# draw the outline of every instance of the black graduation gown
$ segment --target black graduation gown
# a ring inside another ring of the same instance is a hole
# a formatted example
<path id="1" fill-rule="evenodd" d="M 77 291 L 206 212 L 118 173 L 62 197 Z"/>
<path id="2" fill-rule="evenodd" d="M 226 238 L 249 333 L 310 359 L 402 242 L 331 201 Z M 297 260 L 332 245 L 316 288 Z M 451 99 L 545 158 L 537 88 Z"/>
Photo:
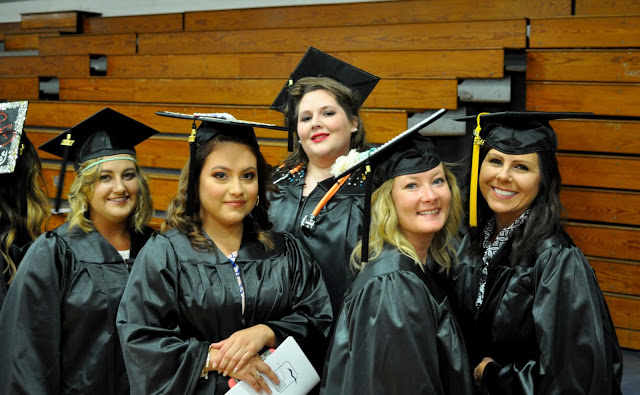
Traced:
<path id="1" fill-rule="evenodd" d="M 242 315 L 241 296 L 233 268 L 228 258 L 217 249 L 215 253 L 195 250 L 185 235 L 174 229 L 154 236 L 140 253 L 120 305 L 117 322 L 127 368 L 131 381 L 132 393 L 143 394 L 171 393 L 180 394 L 224 394 L 228 389 L 228 378 L 211 371 L 207 380 L 200 377 L 207 356 L 209 344 L 222 340 L 239 330 L 259 324 L 266 324 L 274 331 L 278 344 L 289 336 L 293 336 L 305 353 L 314 342 L 324 340 L 328 335 L 332 317 L 326 289 L 318 267 L 290 235 L 272 233 L 276 246 L 275 251 L 267 251 L 256 241 L 245 233 L 236 261 L 240 269 L 245 293 L 245 311 Z"/>
<path id="2" fill-rule="evenodd" d="M 460 256 L 461 263 L 454 276 L 453 302 L 459 310 L 461 324 L 464 330 L 472 369 L 487 355 L 498 362 L 486 366 L 485 381 L 489 394 L 619 394 L 622 372 L 621 353 L 610 315 L 593 270 L 582 253 L 565 233 L 560 233 L 546 240 L 529 259 L 510 265 L 511 242 L 507 242 L 494 256 L 489 265 L 483 304 L 478 312 L 475 306 L 483 263 L 481 257 Z M 468 241 L 468 236 L 463 239 L 460 251 L 464 254 Z"/>
<path id="3" fill-rule="evenodd" d="M 302 194 L 305 182 L 303 177 L 306 167 L 277 184 L 279 191 L 270 193 L 270 218 L 274 226 L 274 230 L 288 232 L 294 235 L 309 251 L 320 267 L 331 299 L 334 316 L 338 314 L 344 296 L 355 276 L 349 265 L 350 255 L 361 235 L 364 207 L 364 186 L 360 177 L 353 176 L 346 182 L 321 210 L 311 231 L 302 228 L 301 223 L 305 216 L 311 214 L 316 206 L 336 181 L 333 177 L 323 181 L 305 198 Z M 276 170 L 273 179 L 278 179 L 286 173 Z"/>
<path id="4" fill-rule="evenodd" d="M 444 289 L 439 284 L 429 269 L 425 273 L 409 258 L 387 244 L 381 255 L 367 264 L 357 277 L 346 297 L 341 311 L 336 321 L 335 333 L 328 353 L 320 393 L 329 395 L 342 394 L 468 394 L 473 390 L 472 375 L 459 325 L 450 312 L 449 302 Z"/>
<path id="5" fill-rule="evenodd" d="M 85 233 L 79 230 L 70 234 L 66 223 L 54 230 L 41 235 L 31 246 L 22 261 L 8 293 L 0 317 L 0 394 L 21 392 L 32 394 L 82 393 L 89 394 L 129 394 L 129 386 L 115 325 L 116 311 L 130 271 L 120 254 L 96 231 Z M 149 227 L 143 235 L 132 231 L 131 254 L 132 259 L 153 231 Z"/>

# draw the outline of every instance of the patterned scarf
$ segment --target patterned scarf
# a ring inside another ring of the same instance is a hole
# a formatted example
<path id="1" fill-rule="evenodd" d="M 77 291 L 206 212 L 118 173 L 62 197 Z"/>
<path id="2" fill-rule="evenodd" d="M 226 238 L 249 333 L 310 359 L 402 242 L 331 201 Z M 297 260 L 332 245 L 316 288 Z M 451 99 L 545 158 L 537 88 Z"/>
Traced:
<path id="1" fill-rule="evenodd" d="M 484 229 L 484 236 L 483 247 L 485 250 L 483 257 L 483 268 L 481 274 L 478 294 L 475 305 L 478 310 L 482 307 L 487 279 L 489 263 L 493 257 L 509 239 L 516 228 L 525 222 L 529 215 L 531 209 L 528 209 L 508 227 L 503 229 L 498 235 L 493 243 L 491 243 L 490 239 L 495 227 L 495 219 L 491 218 L 486 225 Z"/>

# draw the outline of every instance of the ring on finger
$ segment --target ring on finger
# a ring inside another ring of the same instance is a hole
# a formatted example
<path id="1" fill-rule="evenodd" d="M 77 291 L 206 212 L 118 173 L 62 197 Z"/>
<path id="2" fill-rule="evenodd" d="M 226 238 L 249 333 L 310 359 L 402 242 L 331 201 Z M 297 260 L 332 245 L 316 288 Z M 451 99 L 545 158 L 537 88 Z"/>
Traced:
<path id="1" fill-rule="evenodd" d="M 263 378 L 262 374 L 257 370 L 252 375 L 255 380 L 258 381 L 262 380 Z"/>

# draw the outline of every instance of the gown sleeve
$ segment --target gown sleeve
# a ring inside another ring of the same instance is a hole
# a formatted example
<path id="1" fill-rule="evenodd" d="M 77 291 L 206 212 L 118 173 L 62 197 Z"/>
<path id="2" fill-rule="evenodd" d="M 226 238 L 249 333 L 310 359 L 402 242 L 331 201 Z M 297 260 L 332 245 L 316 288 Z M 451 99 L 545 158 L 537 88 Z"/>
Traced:
<path id="1" fill-rule="evenodd" d="M 286 315 L 275 320 L 267 320 L 264 324 L 268 325 L 275 333 L 278 345 L 289 336 L 293 336 L 302 349 L 306 351 L 312 349 L 317 351 L 317 345 L 326 342 L 333 318 L 329 296 L 319 267 L 303 247 L 289 235 L 285 233 L 284 237 L 289 263 L 292 267 L 291 294 L 287 297 L 291 299 L 291 312 Z"/>
<path id="2" fill-rule="evenodd" d="M 321 390 L 322 394 L 444 394 L 440 380 L 437 345 L 437 318 L 432 299 L 421 280 L 413 274 L 397 273 L 375 277 L 368 282 L 361 291 L 346 300 L 336 325 L 334 337 L 327 359 Z"/>
<path id="3" fill-rule="evenodd" d="M 179 322 L 180 314 L 178 300 L 178 266 L 176 256 L 181 251 L 176 251 L 166 237 L 156 236 L 148 241 L 139 253 L 129 279 L 119 306 L 116 324 L 120 338 L 127 371 L 130 378 L 131 393 L 145 394 L 176 393 L 188 394 L 194 392 L 205 362 L 209 344 L 193 337 L 185 338 L 181 335 Z"/>
<path id="4" fill-rule="evenodd" d="M 61 305 L 62 291 L 65 287 L 63 274 L 66 250 L 63 242 L 58 243 L 58 238 L 55 234 L 47 233 L 36 240 L 23 258 L 4 302 L 0 317 L 0 393 L 5 394 L 15 393 L 48 394 L 61 392 L 61 376 L 59 355 L 61 347 Z"/>
<path id="5" fill-rule="evenodd" d="M 607 394 L 619 392 L 620 377 L 615 377 L 622 367 L 617 362 L 621 361 L 620 350 L 608 310 L 593 271 L 579 249 L 575 247 L 562 246 L 548 249 L 539 256 L 536 265 L 536 286 L 532 311 L 539 353 L 538 358 L 529 360 L 524 363 L 501 366 L 490 363 L 484 377 L 489 393 L 530 393 L 545 394 L 558 393 Z"/>

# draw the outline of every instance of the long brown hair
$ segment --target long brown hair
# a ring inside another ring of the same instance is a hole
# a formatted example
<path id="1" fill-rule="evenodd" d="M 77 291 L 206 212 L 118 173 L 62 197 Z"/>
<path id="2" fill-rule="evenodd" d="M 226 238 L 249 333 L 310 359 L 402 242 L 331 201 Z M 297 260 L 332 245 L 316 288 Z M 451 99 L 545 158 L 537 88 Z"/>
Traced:
<path id="1" fill-rule="evenodd" d="M 25 146 L 17 162 L 13 173 L 0 176 L 0 257 L 8 264 L 2 274 L 8 274 L 10 284 L 18 267 L 9 254 L 9 249 L 14 242 L 24 242 L 35 240 L 46 226 L 50 217 L 50 205 L 46 191 L 46 185 L 43 178 L 41 162 L 33 145 L 23 133 L 21 143 Z M 25 236 L 28 240 L 22 240 Z"/>

